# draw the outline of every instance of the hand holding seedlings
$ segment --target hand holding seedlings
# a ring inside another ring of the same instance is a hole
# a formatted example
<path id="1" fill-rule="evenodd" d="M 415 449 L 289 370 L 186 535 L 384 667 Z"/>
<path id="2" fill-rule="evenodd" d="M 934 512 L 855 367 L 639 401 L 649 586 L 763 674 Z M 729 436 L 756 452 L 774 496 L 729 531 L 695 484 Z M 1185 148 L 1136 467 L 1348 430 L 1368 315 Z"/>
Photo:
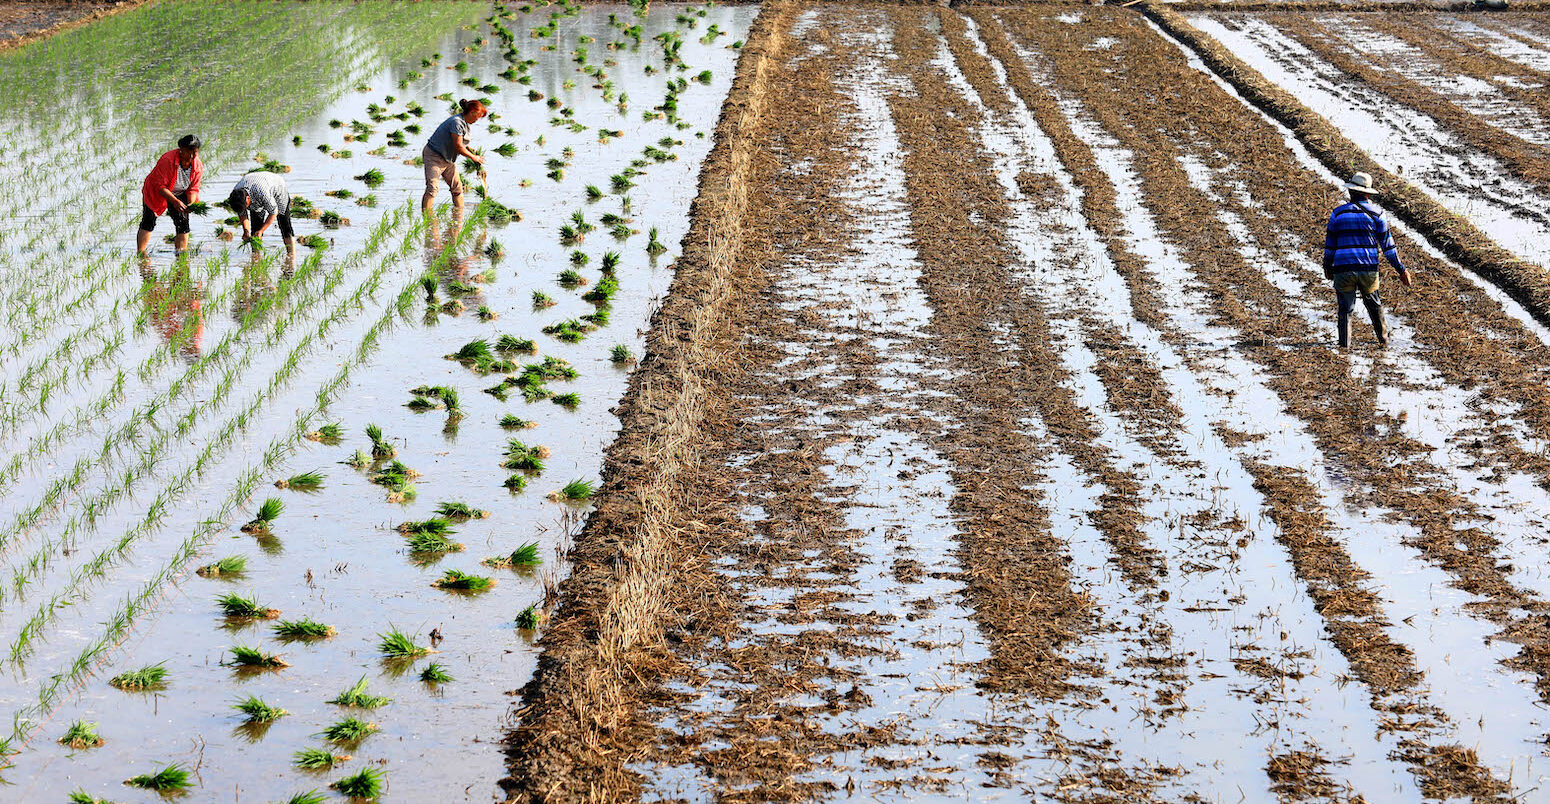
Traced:
<path id="1" fill-rule="evenodd" d="M 258 171 L 244 176 L 236 183 L 227 199 L 227 205 L 239 219 L 245 244 L 261 244 L 261 238 L 271 225 L 278 224 L 288 254 L 294 254 L 295 238 L 291 217 L 291 197 L 283 177 L 276 172 Z"/>

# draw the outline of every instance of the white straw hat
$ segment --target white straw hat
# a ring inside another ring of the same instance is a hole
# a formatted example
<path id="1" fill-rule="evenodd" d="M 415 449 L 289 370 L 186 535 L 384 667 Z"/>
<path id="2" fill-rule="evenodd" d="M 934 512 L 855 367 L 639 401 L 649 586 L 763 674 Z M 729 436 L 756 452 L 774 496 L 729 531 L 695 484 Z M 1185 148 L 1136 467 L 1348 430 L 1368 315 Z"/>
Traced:
<path id="1" fill-rule="evenodd" d="M 1352 175 L 1348 181 L 1343 185 L 1343 188 L 1352 191 L 1373 195 L 1377 194 L 1372 178 L 1369 173 L 1359 172 Z"/>

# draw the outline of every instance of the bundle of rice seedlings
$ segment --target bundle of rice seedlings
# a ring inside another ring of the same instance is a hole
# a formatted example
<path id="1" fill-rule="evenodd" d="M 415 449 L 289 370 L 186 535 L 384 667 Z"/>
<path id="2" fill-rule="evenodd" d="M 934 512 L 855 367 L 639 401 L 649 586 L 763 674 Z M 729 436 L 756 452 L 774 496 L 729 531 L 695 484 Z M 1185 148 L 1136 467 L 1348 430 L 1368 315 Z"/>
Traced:
<path id="1" fill-rule="evenodd" d="M 581 398 L 579 394 L 574 392 L 570 392 L 562 394 L 555 395 L 550 399 L 555 403 L 573 411 L 581 402 Z"/>
<path id="2" fill-rule="evenodd" d="M 420 278 L 419 283 L 425 294 L 427 303 L 431 304 L 435 302 L 438 288 L 438 283 L 435 277 L 431 276 L 424 276 Z"/>
<path id="3" fill-rule="evenodd" d="M 453 681 L 453 678 L 440 663 L 432 662 L 422 669 L 419 677 L 421 681 L 430 684 L 448 683 Z"/>
<path id="4" fill-rule="evenodd" d="M 503 245 L 497 240 L 492 239 L 483 250 L 483 254 L 492 262 L 496 262 L 500 260 L 506 255 L 506 251 Z"/>
<path id="5" fill-rule="evenodd" d="M 342 462 L 355 468 L 364 468 L 368 466 L 372 463 L 372 458 L 363 450 L 357 449 L 350 458 Z"/>
<path id="6" fill-rule="evenodd" d="M 464 503 L 455 501 L 447 501 L 439 504 L 435 512 L 440 516 L 459 519 L 482 519 L 490 517 L 490 512 L 475 508 Z"/>
<path id="7" fill-rule="evenodd" d="M 233 708 L 244 715 L 248 723 L 269 723 L 289 713 L 285 710 L 272 705 L 253 695 L 248 696 L 234 704 Z"/>
<path id="8" fill-rule="evenodd" d="M 541 565 L 542 561 L 538 542 L 534 541 L 523 544 L 506 556 L 500 556 L 484 559 L 482 563 L 493 568 L 531 567 Z"/>
<path id="9" fill-rule="evenodd" d="M 236 593 L 227 593 L 217 597 L 216 601 L 224 616 L 231 618 L 260 619 L 277 619 L 281 613 L 278 609 L 268 608 L 259 604 L 254 596 L 243 596 Z"/>
<path id="10" fill-rule="evenodd" d="M 246 556 L 237 555 L 226 557 L 200 567 L 196 570 L 196 574 L 205 577 L 229 577 L 242 574 L 245 570 L 246 564 Z"/>
<path id="11" fill-rule="evenodd" d="M 532 291 L 532 302 L 534 309 L 541 309 L 554 306 L 557 302 L 546 294 L 541 291 Z"/>
<path id="12" fill-rule="evenodd" d="M 481 338 L 466 343 L 456 352 L 446 355 L 446 359 L 454 360 L 466 365 L 471 364 L 494 361 L 495 355 L 488 341 Z"/>
<path id="13" fill-rule="evenodd" d="M 503 482 L 503 486 L 513 493 L 521 492 L 525 489 L 527 482 L 526 478 L 520 474 L 512 474 Z"/>
<path id="14" fill-rule="evenodd" d="M 611 309 L 607 304 L 603 304 L 591 313 L 581 316 L 581 321 L 593 327 L 600 327 L 607 326 L 609 322 L 611 314 Z"/>
<path id="15" fill-rule="evenodd" d="M 286 800 L 285 804 L 326 804 L 328 798 L 314 789 L 306 792 L 296 793 Z"/>
<path id="16" fill-rule="evenodd" d="M 364 173 L 356 176 L 354 178 L 363 182 L 369 187 L 375 188 L 385 181 L 385 177 L 381 170 L 374 168 L 368 170 Z"/>
<path id="17" fill-rule="evenodd" d="M 543 471 L 544 465 L 543 460 L 549 456 L 550 452 L 545 446 L 529 446 L 516 439 L 509 439 L 505 454 L 505 459 L 501 465 L 504 469 L 527 472 L 535 474 Z"/>
<path id="18" fill-rule="evenodd" d="M 499 421 L 499 426 L 506 430 L 521 429 L 528 429 L 536 427 L 536 422 L 523 419 L 513 414 L 505 414 Z"/>
<path id="19" fill-rule="evenodd" d="M 339 423 L 327 423 L 322 425 L 316 430 L 307 433 L 305 437 L 309 440 L 330 445 L 336 445 L 343 437 L 343 429 Z"/>
<path id="20" fill-rule="evenodd" d="M 446 535 L 431 533 L 417 533 L 409 536 L 408 543 L 410 553 L 419 556 L 433 556 L 453 552 L 461 552 L 464 548 L 464 544 L 451 541 Z"/>
<path id="21" fill-rule="evenodd" d="M 468 282 L 460 280 L 452 280 L 447 285 L 449 292 L 459 295 L 470 295 L 478 292 L 478 288 Z"/>
<path id="22" fill-rule="evenodd" d="M 318 770 L 329 769 L 340 763 L 348 761 L 352 758 L 348 755 L 336 755 L 326 749 L 314 748 L 306 748 L 293 753 L 293 766 L 305 770 Z"/>
<path id="23" fill-rule="evenodd" d="M 343 719 L 325 728 L 318 736 L 322 736 L 326 741 L 341 745 L 356 745 L 379 728 L 377 724 L 364 721 L 352 716 Z"/>
<path id="24" fill-rule="evenodd" d="M 384 657 L 394 659 L 411 658 L 426 655 L 433 651 L 429 648 L 416 644 L 411 637 L 395 627 L 384 633 L 379 635 L 379 650 Z"/>
<path id="25" fill-rule="evenodd" d="M 390 703 L 392 699 L 384 696 L 367 693 L 368 679 L 363 675 L 355 684 L 338 694 L 334 699 L 330 699 L 327 703 L 343 706 L 371 709 L 377 708 Z"/>
<path id="26" fill-rule="evenodd" d="M 296 242 L 305 247 L 315 249 L 321 249 L 329 246 L 329 241 L 317 234 L 310 234 L 298 238 Z"/>
<path id="27" fill-rule="evenodd" d="M 104 744 L 104 740 L 97 732 L 98 723 L 81 720 L 76 720 L 69 726 L 64 734 L 58 739 L 58 743 L 74 750 L 79 750 L 98 747 Z"/>
<path id="28" fill-rule="evenodd" d="M 383 784 L 383 774 L 378 769 L 368 766 L 355 774 L 347 776 L 333 782 L 330 786 L 344 796 L 357 799 L 378 799 L 381 795 Z"/>
<path id="29" fill-rule="evenodd" d="M 567 320 L 548 325 L 543 328 L 543 332 L 563 342 L 574 343 L 583 340 L 592 327 L 577 319 L 567 319 Z"/>
<path id="30" fill-rule="evenodd" d="M 498 314 L 493 309 L 486 305 L 482 305 L 477 308 L 476 313 L 477 317 L 482 321 L 488 322 L 498 318 Z"/>
<path id="31" fill-rule="evenodd" d="M 649 239 L 646 250 L 650 255 L 655 256 L 667 251 L 667 247 L 658 241 L 658 231 L 656 227 L 652 227 L 649 231 Z"/>
<path id="32" fill-rule="evenodd" d="M 508 158 L 514 156 L 518 150 L 517 146 L 511 142 L 507 142 L 494 149 L 495 153 Z"/>
<path id="33" fill-rule="evenodd" d="M 166 682 L 167 673 L 164 667 L 165 662 L 158 663 L 118 674 L 109 680 L 110 686 L 127 691 L 137 691 L 163 688 Z"/>
<path id="34" fill-rule="evenodd" d="M 335 628 L 326 624 L 307 618 L 296 620 L 282 620 L 274 625 L 272 629 L 274 634 L 279 638 L 289 640 L 304 640 L 328 638 L 335 636 L 337 632 Z"/>
<path id="35" fill-rule="evenodd" d="M 589 255 L 584 252 L 578 250 L 572 252 L 569 256 L 570 263 L 574 268 L 579 268 L 583 267 L 589 263 L 590 259 Z"/>
<path id="36" fill-rule="evenodd" d="M 374 459 L 387 459 L 396 456 L 396 449 L 384 439 L 382 430 L 378 425 L 370 424 L 366 428 L 366 433 L 372 444 L 371 453 Z"/>
<path id="37" fill-rule="evenodd" d="M 515 621 L 516 627 L 523 630 L 533 630 L 539 627 L 543 619 L 543 614 L 537 609 L 536 605 L 529 605 L 517 614 Z"/>
<path id="38" fill-rule="evenodd" d="M 319 491 L 323 486 L 324 475 L 318 471 L 308 471 L 275 481 L 274 485 L 278 488 L 302 491 Z"/>
<path id="39" fill-rule="evenodd" d="M 67 799 L 68 804 L 114 804 L 111 801 L 91 795 L 81 788 L 78 788 L 68 794 Z"/>
<path id="40" fill-rule="evenodd" d="M 332 211 L 322 211 L 318 218 L 321 225 L 331 229 L 349 225 L 349 220 Z M 340 197 L 349 198 L 348 194 Z"/>
<path id="41" fill-rule="evenodd" d="M 271 523 L 283 512 L 283 504 L 278 498 L 268 498 L 260 506 L 254 518 L 241 527 L 241 531 L 249 533 L 269 533 Z"/>
<path id="42" fill-rule="evenodd" d="M 521 352 L 530 353 L 536 351 L 536 345 L 531 339 L 519 338 L 509 334 L 503 334 L 498 339 L 494 347 L 496 351 L 505 354 Z"/>
<path id="43" fill-rule="evenodd" d="M 471 591 L 478 592 L 487 590 L 495 585 L 495 580 L 489 577 L 472 575 L 456 569 L 447 569 L 443 577 L 430 584 L 435 588 L 450 590 Z"/>
<path id="44" fill-rule="evenodd" d="M 289 663 L 283 659 L 280 655 L 267 652 L 261 649 L 238 645 L 230 647 L 232 655 L 230 665 L 239 667 L 268 669 L 288 667 Z"/>
<path id="45" fill-rule="evenodd" d="M 382 467 L 370 477 L 370 481 L 375 484 L 383 486 L 394 492 L 405 492 L 412 480 L 419 477 L 420 473 L 408 467 L 398 460 L 393 460 L 387 465 Z"/>
<path id="46" fill-rule="evenodd" d="M 410 401 L 404 405 L 414 411 L 425 411 L 438 409 L 442 406 L 439 402 L 425 397 L 416 395 L 412 397 Z"/>
<path id="47" fill-rule="evenodd" d="M 152 790 L 164 793 L 177 793 L 190 788 L 190 774 L 178 763 L 173 763 L 152 774 L 141 774 L 126 780 L 125 784 L 143 789 Z"/>
<path id="48" fill-rule="evenodd" d="M 583 502 L 589 500 L 595 492 L 594 484 L 590 480 L 580 479 L 575 479 L 556 491 L 548 495 L 551 500 L 571 502 Z"/>

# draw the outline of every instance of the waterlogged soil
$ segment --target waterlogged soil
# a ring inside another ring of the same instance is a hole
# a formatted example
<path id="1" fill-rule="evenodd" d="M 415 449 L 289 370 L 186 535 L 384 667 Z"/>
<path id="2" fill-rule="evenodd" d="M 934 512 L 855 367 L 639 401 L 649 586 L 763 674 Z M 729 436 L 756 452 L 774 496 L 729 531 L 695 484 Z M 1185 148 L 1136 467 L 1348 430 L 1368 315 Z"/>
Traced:
<path id="1" fill-rule="evenodd" d="M 45 409 L 6 431 L 21 468 L 5 477 L 6 655 L 0 702 L 23 718 L 5 781 L 18 800 L 59 800 L 76 787 L 115 801 L 157 800 L 121 782 L 176 761 L 194 772 L 195 798 L 212 801 L 276 800 L 371 766 L 385 773 L 389 798 L 420 801 L 489 800 L 501 771 L 511 692 L 533 671 L 538 631 L 517 629 L 514 616 L 530 603 L 542 611 L 566 564 L 561 557 L 589 509 L 545 499 L 573 478 L 596 482 L 634 360 L 611 361 L 613 345 L 639 356 L 647 321 L 666 290 L 709 137 L 700 137 L 716 119 L 754 9 L 658 5 L 642 20 L 626 6 L 592 5 L 558 22 L 551 38 L 529 35 L 550 20 L 549 8 L 503 18 L 522 57 L 533 59 L 530 86 L 498 76 L 510 66 L 480 4 L 421 4 L 438 27 L 421 42 L 358 54 L 306 81 L 319 95 L 303 119 L 250 123 L 246 152 L 217 144 L 226 122 L 209 128 L 205 199 L 218 201 L 260 152 L 286 166 L 289 191 L 351 220 L 336 229 L 298 218 L 298 235 L 321 235 L 329 246 L 287 264 L 274 231 L 261 258 L 214 237 L 215 219 L 194 218 L 195 255 L 181 270 L 158 232 L 145 276 L 123 257 L 133 232 L 43 260 L 78 264 L 101 257 L 111 282 L 59 319 L 122 328 L 69 354 Z M 519 222 L 492 224 L 443 211 L 428 225 L 417 218 L 422 169 L 407 163 L 448 112 L 442 94 L 491 97 L 496 115 L 476 126 L 471 143 L 488 154 L 487 193 L 522 214 Z M 581 396 L 576 407 L 485 393 L 502 375 L 483 376 L 443 357 L 472 339 L 532 338 L 537 354 L 513 354 L 519 364 L 550 357 L 566 360 L 580 375 L 549 387 Z M 399 503 L 342 460 L 367 447 L 366 424 L 380 425 L 403 462 L 420 473 L 413 498 Z M 397 525 L 430 518 L 437 504 L 453 499 L 491 513 L 453 526 L 465 551 L 413 561 Z M 317 733 L 348 714 L 380 725 L 336 770 L 310 774 L 290 767 L 294 751 L 326 745 Z M 285 619 L 313 618 L 337 629 L 327 640 L 284 642 L 271 633 L 272 622 L 222 618 L 213 599 L 226 592 L 250 593 Z M 596 284 L 604 251 L 620 253 L 610 319 L 577 344 L 541 333 L 544 326 L 597 311 L 579 296 Z M 54 485 L 138 409 L 143 450 L 119 449 L 77 485 Z M 523 492 L 508 492 L 502 454 L 512 436 L 552 452 Z M 382 661 L 377 636 L 395 626 L 438 652 L 409 664 Z M 409 410 L 410 387 L 446 385 L 458 391 L 464 416 Z M 128 694 L 106 684 L 118 672 L 156 663 L 169 672 L 165 690 Z M 266 729 L 245 726 L 230 705 L 251 694 L 289 712 Z M 286 668 L 244 673 L 229 665 L 233 644 L 280 652 Z M 325 703 L 362 677 L 391 704 L 367 712 Z M 374 103 L 395 115 L 413 101 L 429 113 L 377 123 L 365 142 L 343 139 Z M 673 155 L 640 168 L 626 208 L 609 183 L 650 145 Z M 466 595 L 430 586 L 448 568 L 495 578 L 488 592 Z M 53 742 L 76 719 L 97 722 L 105 745 L 73 752 Z M 484 567 L 480 561 L 536 541 L 543 564 L 528 570 Z M 123 394 L 73 362 L 100 353 L 126 370 Z M 237 530 L 269 496 L 286 506 L 266 537 Z M 227 555 L 246 555 L 248 569 L 237 578 L 200 578 L 192 568 Z M 650 112 L 677 77 L 694 78 L 678 96 L 678 127 Z M 572 248 L 560 244 L 558 230 L 578 210 L 598 228 Z M 312 469 L 326 476 L 318 493 L 276 489 L 274 480 Z M 437 304 L 461 297 L 462 313 L 429 310 L 416 280 L 428 271 L 437 279 Z M 677 30 L 683 34 L 682 71 L 666 66 L 654 35 Z M 568 290 L 556 281 L 575 250 L 589 254 L 584 286 Z M 237 38 L 205 43 L 204 61 L 240 60 L 248 45 Z M 111 209 L 138 196 L 136 176 L 97 190 Z M 560 100 L 585 130 L 550 123 L 559 112 L 527 98 L 529 89 Z M 299 438 L 323 422 L 340 422 L 346 435 L 337 446 Z M 575 59 L 582 46 L 613 83 L 609 99 Z M 56 350 L 22 341 L 6 362 L 23 368 Z M 30 377 L 7 370 L 4 381 L 37 394 L 54 363 Z M 638 233 L 617 240 L 598 221 L 604 213 L 621 214 Z M 339 34 L 310 23 L 299 33 L 327 53 Z M 375 157 L 387 133 L 411 122 L 423 130 Z M 455 681 L 428 685 L 417 676 L 430 660 L 442 664 Z M 6 242 L 14 260 L 35 259 L 38 248 L 22 236 Z M 147 164 L 161 149 L 137 128 L 130 141 Z M 220 16 L 233 5 L 183 3 L 184 14 Z M 324 194 L 342 188 L 377 197 L 372 208 Z M 643 45 L 609 48 L 631 24 L 641 24 Z M 67 199 L 41 199 L 24 211 L 57 216 Z M 648 255 L 646 230 L 655 228 L 668 253 Z M 132 27 L 152 6 L 103 21 Z M 127 600 L 137 601 L 131 623 L 111 629 Z M 373 167 L 385 175 L 375 189 L 354 178 Z M 507 431 L 497 423 L 509 413 L 534 424 Z M 482 93 L 458 83 L 465 75 L 499 88 Z M 561 179 L 546 178 L 548 159 L 566 161 Z M 322 142 L 355 155 L 336 159 L 316 149 Z M 556 306 L 535 310 L 534 291 L 553 296 Z M 6 121 L 12 137 L 32 124 L 18 116 Z M 32 153 L 38 146 L 13 139 L 6 150 Z M 185 375 L 189 390 L 167 393 Z"/>
<path id="2" fill-rule="evenodd" d="M 1318 270 L 1321 227 L 1341 182 L 1140 15 L 1123 9 L 945 8 L 769 3 L 756 26 L 708 167 L 673 297 L 650 337 L 662 350 L 625 399 L 623 437 L 609 452 L 609 489 L 580 535 L 540 671 L 525 691 L 508 783 L 512 800 L 792 800 L 842 798 L 1104 801 L 1512 800 L 1544 785 L 1546 662 L 1544 544 L 1547 340 L 1525 312 L 1401 230 L 1401 249 L 1419 277 L 1414 290 L 1385 285 L 1393 342 L 1382 351 L 1363 330 L 1350 351 L 1333 347 L 1331 295 Z"/>

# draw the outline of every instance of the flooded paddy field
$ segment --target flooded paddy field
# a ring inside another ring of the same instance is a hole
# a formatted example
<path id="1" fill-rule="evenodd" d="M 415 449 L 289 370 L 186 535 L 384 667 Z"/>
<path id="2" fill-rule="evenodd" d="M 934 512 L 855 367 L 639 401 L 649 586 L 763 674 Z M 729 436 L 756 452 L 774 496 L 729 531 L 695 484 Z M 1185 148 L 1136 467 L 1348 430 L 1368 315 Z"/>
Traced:
<path id="1" fill-rule="evenodd" d="M 1236 11 L 1064 4 L 530 4 L 161 0 L 4 52 L 0 139 L 0 611 L 1 801 L 778 801 L 811 799 L 1129 802 L 1539 800 L 1550 785 L 1550 299 L 1543 290 L 1547 42 L 1543 12 Z M 242 248 L 220 208 L 195 218 L 191 254 L 174 255 L 164 220 L 143 263 L 130 253 L 141 176 L 187 132 L 202 136 L 209 202 L 251 169 L 278 171 L 318 217 L 298 217 L 299 253 Z M 1334 346 L 1334 301 L 1319 266 L 1325 220 L 1353 163 L 1381 171 L 1412 288 L 1384 273 L 1391 342 L 1380 348 L 1361 314 L 1352 348 Z M 421 215 L 419 147 L 456 98 L 487 97 L 495 114 L 473 127 L 488 173 L 465 172 L 467 206 Z"/>

